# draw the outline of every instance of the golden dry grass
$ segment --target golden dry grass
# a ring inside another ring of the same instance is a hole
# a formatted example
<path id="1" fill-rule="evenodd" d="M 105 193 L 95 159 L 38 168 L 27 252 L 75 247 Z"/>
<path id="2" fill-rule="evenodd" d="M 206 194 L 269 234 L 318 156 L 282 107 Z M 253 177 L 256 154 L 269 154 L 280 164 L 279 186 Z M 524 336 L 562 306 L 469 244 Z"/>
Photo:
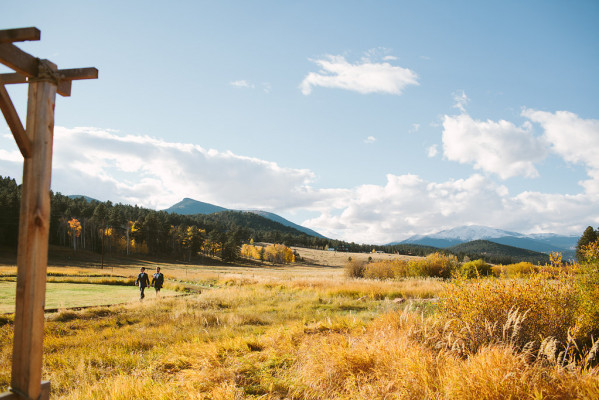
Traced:
<path id="1" fill-rule="evenodd" d="M 345 278 L 341 267 L 290 266 L 278 267 L 195 266 L 162 264 L 167 278 L 213 288 L 191 296 L 80 311 L 64 311 L 48 316 L 45 329 L 44 379 L 52 381 L 54 399 L 417 399 L 590 399 L 599 398 L 599 369 L 593 365 L 534 356 L 507 342 L 484 343 L 469 353 L 452 347 L 455 341 L 435 307 L 436 300 L 443 288 L 443 283 L 433 279 L 421 280 L 383 281 Z M 0 390 L 4 390 L 9 383 L 12 328 L 9 318 L 0 321 Z M 69 273 L 81 276 L 106 273 L 84 268 L 68 267 Z M 127 277 L 139 268 L 123 266 L 109 272 Z"/>

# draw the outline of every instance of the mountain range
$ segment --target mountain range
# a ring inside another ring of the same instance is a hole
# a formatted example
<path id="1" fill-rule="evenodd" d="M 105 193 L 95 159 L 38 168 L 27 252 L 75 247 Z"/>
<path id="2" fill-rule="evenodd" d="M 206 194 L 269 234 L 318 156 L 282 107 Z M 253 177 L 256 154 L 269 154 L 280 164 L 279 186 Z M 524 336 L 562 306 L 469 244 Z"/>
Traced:
<path id="1" fill-rule="evenodd" d="M 440 231 L 432 234 L 424 235 L 414 235 L 402 241 L 397 241 L 386 244 L 390 246 L 401 244 L 411 244 L 446 249 L 475 241 L 486 241 L 506 246 L 515 247 L 541 253 L 560 252 L 566 261 L 575 259 L 575 249 L 579 236 L 560 235 L 551 233 L 543 234 L 526 234 L 477 225 L 468 225 Z M 212 204 L 188 198 L 184 199 L 163 211 L 185 215 L 192 215 L 199 214 L 208 215 L 228 211 L 239 211 L 248 212 L 297 230 L 308 235 L 326 239 L 326 237 L 313 230 L 294 223 L 276 214 L 260 210 L 233 210 Z M 83 197 L 88 201 L 94 200 L 86 196 L 72 195 L 71 198 Z"/>
<path id="2" fill-rule="evenodd" d="M 310 229 L 294 223 L 276 214 L 259 210 L 232 210 L 208 203 L 203 202 L 189 198 L 184 198 L 183 200 L 168 208 L 163 211 L 185 215 L 206 214 L 212 214 L 224 211 L 240 211 L 249 212 L 260 216 L 279 223 L 285 226 L 293 228 L 310 236 L 314 236 L 320 238 L 326 238 L 326 237 Z"/>
<path id="3" fill-rule="evenodd" d="M 477 240 L 484 240 L 496 243 L 525 249 L 543 253 L 548 253 L 556 251 L 562 253 L 564 259 L 575 259 L 575 249 L 579 236 L 569 236 L 553 234 L 525 234 L 477 225 L 469 225 L 441 231 L 427 235 L 418 235 L 412 236 L 402 241 L 390 243 L 390 245 L 397 244 L 416 244 L 436 247 L 441 248 L 446 248 Z"/>

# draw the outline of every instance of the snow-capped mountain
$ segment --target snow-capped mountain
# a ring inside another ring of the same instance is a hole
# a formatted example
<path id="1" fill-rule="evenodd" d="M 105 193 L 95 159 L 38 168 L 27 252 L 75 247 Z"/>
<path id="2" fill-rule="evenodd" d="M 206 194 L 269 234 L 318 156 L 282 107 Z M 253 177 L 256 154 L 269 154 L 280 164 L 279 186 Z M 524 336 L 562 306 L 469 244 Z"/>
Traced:
<path id="1" fill-rule="evenodd" d="M 444 248 L 476 240 L 488 240 L 497 243 L 545 253 L 557 251 L 563 254 L 566 259 L 574 257 L 574 250 L 579 237 L 577 236 L 567 236 L 555 234 L 532 234 L 528 235 L 484 226 L 474 225 L 469 225 L 441 231 L 433 234 L 425 235 L 416 235 L 402 241 L 392 243 L 411 244 L 417 244 Z"/>
<path id="2" fill-rule="evenodd" d="M 429 237 L 439 239 L 456 239 L 465 242 L 475 240 L 504 237 L 509 236 L 522 237 L 526 236 L 519 233 L 483 226 L 477 225 L 470 225 L 468 226 L 463 226 L 441 231 L 437 233 L 427 236 Z"/>

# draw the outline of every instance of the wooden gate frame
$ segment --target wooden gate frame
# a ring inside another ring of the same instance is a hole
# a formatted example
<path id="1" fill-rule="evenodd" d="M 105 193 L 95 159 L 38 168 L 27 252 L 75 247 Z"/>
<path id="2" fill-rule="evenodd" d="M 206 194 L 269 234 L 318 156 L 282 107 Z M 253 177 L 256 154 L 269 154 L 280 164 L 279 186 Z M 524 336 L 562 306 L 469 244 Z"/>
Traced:
<path id="1" fill-rule="evenodd" d="M 72 80 L 97 79 L 99 71 L 95 68 L 59 69 L 49 60 L 41 60 L 21 50 L 12 43 L 16 42 L 40 40 L 41 34 L 39 29 L 32 27 L 15 29 L 0 30 L 0 62 L 16 72 L 0 74 L 0 107 L 24 160 L 18 238 L 16 308 L 15 312 L 11 383 L 10 391 L 0 394 L 0 400 L 50 399 L 50 381 L 41 382 L 43 348 L 44 314 L 50 215 L 50 193 L 55 100 L 57 94 L 70 97 Z M 4 84 L 28 83 L 26 127 L 24 128 Z"/>

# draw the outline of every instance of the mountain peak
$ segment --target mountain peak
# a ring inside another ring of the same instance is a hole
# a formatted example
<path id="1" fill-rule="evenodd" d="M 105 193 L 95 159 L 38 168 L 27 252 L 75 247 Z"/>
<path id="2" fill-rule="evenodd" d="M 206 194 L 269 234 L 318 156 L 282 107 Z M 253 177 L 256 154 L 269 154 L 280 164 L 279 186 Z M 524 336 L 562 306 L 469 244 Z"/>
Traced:
<path id="1" fill-rule="evenodd" d="M 570 257 L 574 257 L 573 249 L 578 239 L 576 236 L 565 236 L 554 234 L 533 234 L 529 235 L 478 225 L 469 225 L 454 228 L 427 235 L 419 235 L 413 236 L 398 243 L 405 244 L 417 244 L 445 248 L 463 243 L 471 242 L 477 240 L 486 240 L 505 245 L 522 248 L 534 251 L 548 253 L 553 251 L 557 251 L 563 254 L 566 258 Z"/>
<path id="2" fill-rule="evenodd" d="M 468 241 L 492 238 L 497 238 L 509 236 L 522 237 L 525 235 L 518 233 L 480 225 L 469 225 L 452 228 L 448 230 L 444 230 L 431 235 L 426 236 L 437 239 L 456 239 L 464 241 Z"/>
<path id="3" fill-rule="evenodd" d="M 167 212 L 185 215 L 204 214 L 211 214 L 224 211 L 237 211 L 228 209 L 222 207 L 188 198 L 184 198 L 183 200 L 164 210 Z M 324 236 L 310 229 L 294 223 L 276 214 L 259 210 L 247 210 L 243 212 L 249 212 L 279 223 L 287 227 L 293 228 L 308 235 L 321 238 L 325 238 Z"/>
<path id="4" fill-rule="evenodd" d="M 184 198 L 183 200 L 168 208 L 164 210 L 171 213 L 175 213 L 184 215 L 205 214 L 210 214 L 228 210 L 222 207 L 188 198 Z"/>

